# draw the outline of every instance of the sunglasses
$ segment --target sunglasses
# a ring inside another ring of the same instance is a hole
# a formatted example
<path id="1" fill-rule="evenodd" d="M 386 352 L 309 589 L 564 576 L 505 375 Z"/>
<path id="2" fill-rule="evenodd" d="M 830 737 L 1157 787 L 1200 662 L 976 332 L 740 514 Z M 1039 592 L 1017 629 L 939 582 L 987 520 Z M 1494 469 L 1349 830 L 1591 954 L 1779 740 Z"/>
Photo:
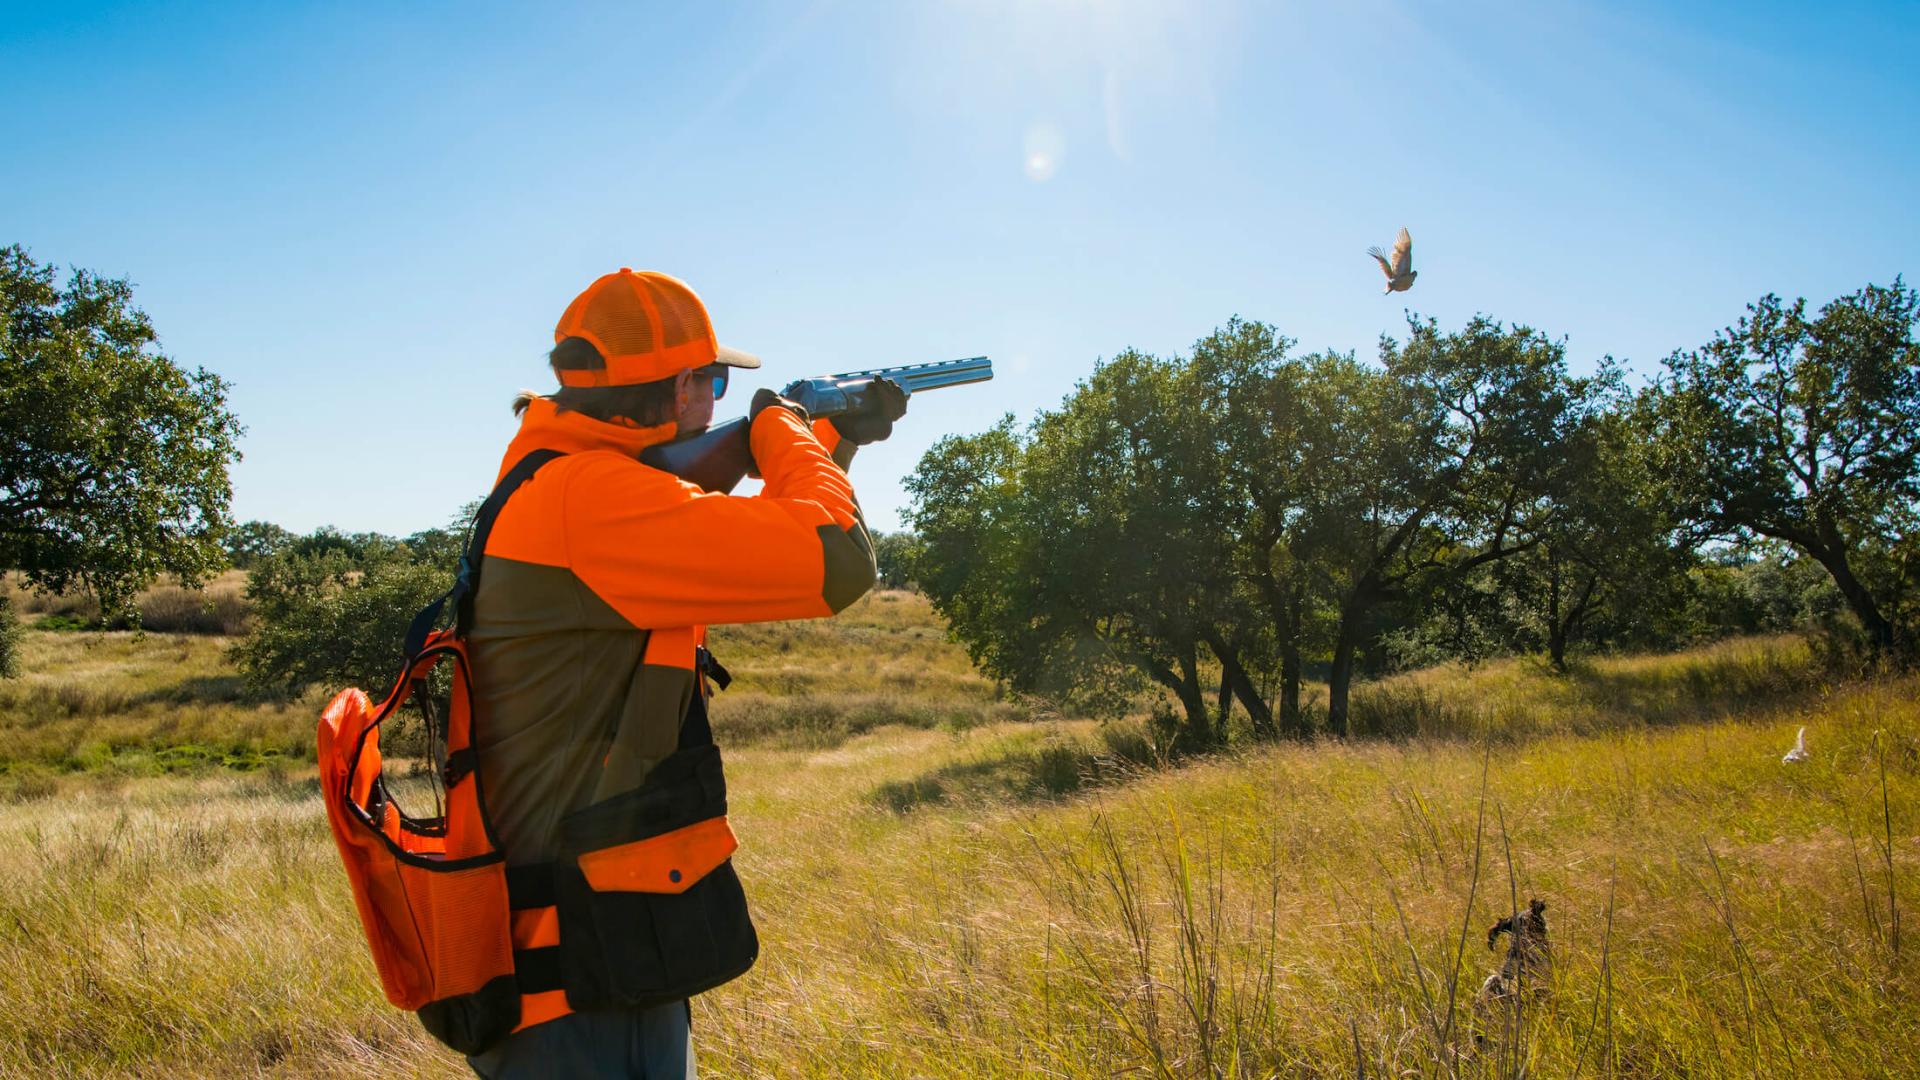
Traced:
<path id="1" fill-rule="evenodd" d="M 710 378 L 712 387 L 712 398 L 717 401 L 724 397 L 728 385 L 730 368 L 725 365 L 716 364 L 694 370 L 695 375 Z"/>

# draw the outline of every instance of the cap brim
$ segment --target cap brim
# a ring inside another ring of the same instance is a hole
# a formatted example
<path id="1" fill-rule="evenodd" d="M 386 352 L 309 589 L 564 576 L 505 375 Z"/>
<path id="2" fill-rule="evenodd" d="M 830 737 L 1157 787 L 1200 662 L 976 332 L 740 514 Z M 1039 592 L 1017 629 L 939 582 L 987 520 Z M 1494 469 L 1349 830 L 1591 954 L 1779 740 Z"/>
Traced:
<path id="1" fill-rule="evenodd" d="M 755 355 L 725 346 L 718 346 L 714 363 L 740 368 L 755 369 L 762 367 L 762 361 Z"/>

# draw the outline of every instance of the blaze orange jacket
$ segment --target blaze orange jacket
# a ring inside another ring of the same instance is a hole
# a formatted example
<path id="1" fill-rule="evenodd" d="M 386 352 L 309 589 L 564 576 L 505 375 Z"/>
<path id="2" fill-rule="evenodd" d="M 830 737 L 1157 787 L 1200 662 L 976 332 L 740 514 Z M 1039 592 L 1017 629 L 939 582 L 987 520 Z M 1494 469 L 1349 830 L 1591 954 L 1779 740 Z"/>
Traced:
<path id="1" fill-rule="evenodd" d="M 766 483 L 756 497 L 711 494 L 636 459 L 642 448 L 673 437 L 673 424 L 643 429 L 602 422 L 536 397 L 502 461 L 501 474 L 536 448 L 562 451 L 507 501 L 486 543 L 469 639 L 475 678 L 478 757 L 490 820 L 509 866 L 551 860 L 561 816 L 639 784 L 653 765 L 673 752 L 693 694 L 707 692 L 695 670 L 706 625 L 830 616 L 864 594 L 876 579 L 872 545 L 846 474 L 830 455 L 838 434 L 824 421 L 810 427 L 785 408 L 764 408 L 750 428 L 753 456 Z M 558 943 L 552 907 L 514 913 L 514 946 L 526 950 Z M 522 1027 L 565 1014 L 564 994 L 557 991 L 523 998 Z"/>

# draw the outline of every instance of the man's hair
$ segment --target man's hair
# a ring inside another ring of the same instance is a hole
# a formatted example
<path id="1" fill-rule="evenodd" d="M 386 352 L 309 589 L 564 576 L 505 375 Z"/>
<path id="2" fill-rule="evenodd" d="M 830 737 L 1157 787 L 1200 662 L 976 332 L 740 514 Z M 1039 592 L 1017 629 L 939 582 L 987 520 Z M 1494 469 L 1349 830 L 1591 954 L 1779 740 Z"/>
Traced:
<path id="1" fill-rule="evenodd" d="M 675 378 L 669 378 L 646 383 L 608 387 L 561 387 L 549 396 L 561 411 L 573 410 L 603 422 L 629 421 L 643 427 L 655 426 L 675 420 Z M 559 342 L 548 355 L 553 372 L 605 369 L 604 357 L 595 346 L 583 338 L 569 337 Z M 521 390 L 514 399 L 513 410 L 516 416 L 521 414 L 538 394 L 530 390 Z"/>

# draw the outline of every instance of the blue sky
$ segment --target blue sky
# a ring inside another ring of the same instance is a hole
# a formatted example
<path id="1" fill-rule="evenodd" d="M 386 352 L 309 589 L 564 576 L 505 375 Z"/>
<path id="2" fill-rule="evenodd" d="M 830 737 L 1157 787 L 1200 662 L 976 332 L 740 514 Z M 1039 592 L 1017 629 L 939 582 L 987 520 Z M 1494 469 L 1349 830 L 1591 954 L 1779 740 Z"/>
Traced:
<path id="1" fill-rule="evenodd" d="M 903 477 L 935 438 L 1055 404 L 1097 361 L 1126 347 L 1177 352 L 1234 314 L 1271 321 L 1308 349 L 1372 350 L 1412 310 L 1455 327 L 1478 311 L 1566 336 L 1577 369 L 1611 353 L 1646 374 L 1672 349 L 1698 344 L 1766 291 L 1821 300 L 1916 269 L 1920 4 L 1182 3 L 1171 0 L 844 0 L 838 3 L 640 4 L 0 4 L 0 243 L 24 242 L 37 259 L 130 278 L 172 357 L 225 375 L 248 433 L 234 475 L 237 517 L 402 533 L 444 521 L 487 487 L 514 424 L 506 405 L 517 388 L 551 386 L 542 362 L 559 311 L 593 277 L 625 264 L 680 275 L 706 298 L 722 340 L 765 356 L 768 384 L 825 372 L 988 353 L 997 381 L 918 397 L 897 435 L 856 463 L 855 480 L 874 525 L 895 526 Z M 1388 299 L 1366 249 L 1404 225 L 1414 232 L 1418 284 Z M 742 409 L 751 381 L 719 411 Z"/>

